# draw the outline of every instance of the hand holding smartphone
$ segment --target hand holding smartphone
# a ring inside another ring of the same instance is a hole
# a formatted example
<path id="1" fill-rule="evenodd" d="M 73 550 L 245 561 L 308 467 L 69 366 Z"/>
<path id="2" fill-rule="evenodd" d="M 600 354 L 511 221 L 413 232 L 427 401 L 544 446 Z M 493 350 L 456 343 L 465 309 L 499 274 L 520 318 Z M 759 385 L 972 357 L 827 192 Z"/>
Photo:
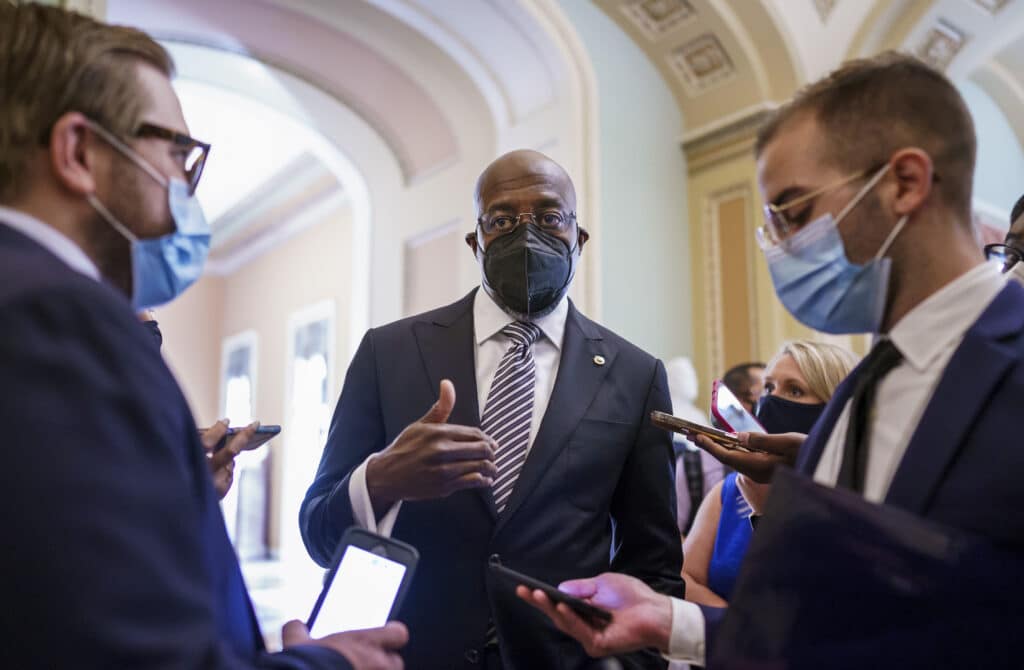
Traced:
<path id="1" fill-rule="evenodd" d="M 653 411 L 650 417 L 653 424 L 663 429 L 683 434 L 695 433 L 700 435 L 704 435 L 727 448 L 748 451 L 748 450 L 741 446 L 736 434 L 724 431 L 697 423 L 659 411 Z"/>
<path id="2" fill-rule="evenodd" d="M 500 562 L 492 558 L 489 567 L 492 575 L 506 583 L 514 590 L 517 586 L 522 585 L 532 590 L 541 590 L 554 604 L 564 603 L 591 626 L 597 629 L 604 629 L 613 619 L 612 613 L 563 592 L 553 586 L 503 566 Z"/>
<path id="3" fill-rule="evenodd" d="M 339 632 L 377 628 L 386 624 L 397 610 L 410 584 L 419 556 L 415 548 L 399 541 L 381 536 L 353 526 L 342 537 L 334 563 L 326 577 L 323 589 L 311 612 L 307 625 L 311 635 L 317 638 Z"/>
<path id="4" fill-rule="evenodd" d="M 255 433 L 248 443 L 244 446 L 243 451 L 247 451 L 255 449 L 268 442 L 275 437 L 281 432 L 281 425 L 261 425 L 256 429 Z M 245 428 L 246 427 L 229 427 L 226 433 L 217 443 L 213 449 L 213 454 L 222 450 L 233 436 Z M 203 431 L 199 430 L 201 436 Z"/>

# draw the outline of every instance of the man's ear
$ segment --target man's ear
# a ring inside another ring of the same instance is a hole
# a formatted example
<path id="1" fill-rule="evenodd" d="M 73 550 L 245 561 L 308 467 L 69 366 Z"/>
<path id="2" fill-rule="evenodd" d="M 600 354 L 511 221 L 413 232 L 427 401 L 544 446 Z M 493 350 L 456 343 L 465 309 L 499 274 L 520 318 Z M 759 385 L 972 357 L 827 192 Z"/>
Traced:
<path id="1" fill-rule="evenodd" d="M 50 132 L 47 150 L 50 165 L 56 181 L 62 188 L 82 196 L 95 192 L 96 188 L 95 172 L 98 161 L 98 138 L 89 127 L 89 123 L 85 116 L 77 112 L 68 112 L 58 118 Z"/>
<path id="2" fill-rule="evenodd" d="M 581 251 L 588 240 L 590 236 L 588 231 L 580 226 L 578 229 L 578 246 Z"/>
<path id="3" fill-rule="evenodd" d="M 474 254 L 474 258 L 477 255 L 478 247 L 477 237 L 475 231 L 466 234 L 464 238 L 467 244 L 472 250 Z"/>
<path id="4" fill-rule="evenodd" d="M 899 216 L 910 215 L 921 207 L 932 191 L 934 179 L 934 167 L 931 159 L 927 152 L 917 148 L 906 148 L 895 153 L 892 159 L 892 172 L 896 179 L 896 192 L 893 204 L 895 214 Z"/>

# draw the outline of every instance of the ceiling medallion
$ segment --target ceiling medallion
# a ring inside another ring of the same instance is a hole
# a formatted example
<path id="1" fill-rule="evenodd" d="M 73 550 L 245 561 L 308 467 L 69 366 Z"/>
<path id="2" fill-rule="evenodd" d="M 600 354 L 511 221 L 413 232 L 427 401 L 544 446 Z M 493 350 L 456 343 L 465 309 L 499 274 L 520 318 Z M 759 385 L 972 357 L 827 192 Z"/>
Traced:
<path id="1" fill-rule="evenodd" d="M 967 40 L 965 33 L 944 19 L 939 19 L 933 27 L 929 29 L 924 38 L 916 50 L 915 54 L 938 71 L 945 71 L 956 55 L 963 47 Z"/>
<path id="2" fill-rule="evenodd" d="M 669 64 L 681 81 L 688 94 L 693 97 L 729 80 L 735 75 L 735 66 L 715 34 L 706 33 L 673 50 L 669 55 Z"/>
<path id="3" fill-rule="evenodd" d="M 650 41 L 655 41 L 677 27 L 687 24 L 696 18 L 696 12 L 689 0 L 632 0 L 620 7 L 626 16 Z"/>

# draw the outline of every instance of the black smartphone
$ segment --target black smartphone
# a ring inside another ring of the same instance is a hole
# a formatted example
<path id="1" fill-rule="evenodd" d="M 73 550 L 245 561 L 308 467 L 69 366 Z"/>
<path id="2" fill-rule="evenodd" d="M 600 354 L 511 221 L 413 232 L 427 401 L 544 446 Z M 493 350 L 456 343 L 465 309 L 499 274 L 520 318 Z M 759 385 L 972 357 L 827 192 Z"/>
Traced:
<path id="1" fill-rule="evenodd" d="M 243 449 L 243 451 L 251 450 L 261 446 L 275 437 L 281 432 L 281 425 L 260 425 L 253 436 Z M 214 453 L 218 452 L 226 446 L 229 439 L 240 431 L 246 427 L 229 427 L 225 436 L 214 446 Z"/>
<path id="2" fill-rule="evenodd" d="M 564 603 L 590 625 L 598 629 L 604 629 L 613 619 L 612 613 L 565 593 L 546 583 L 503 566 L 500 562 L 492 559 L 490 563 L 490 570 L 496 577 L 511 585 L 514 590 L 520 584 L 532 590 L 539 590 L 545 593 L 553 603 Z"/>
<path id="3" fill-rule="evenodd" d="M 312 636 L 318 638 L 334 633 L 380 627 L 387 623 L 397 610 L 411 582 L 420 555 L 414 547 L 396 540 L 378 535 L 357 527 L 351 527 L 342 536 L 334 563 L 326 576 L 323 589 L 313 608 L 307 623 Z"/>

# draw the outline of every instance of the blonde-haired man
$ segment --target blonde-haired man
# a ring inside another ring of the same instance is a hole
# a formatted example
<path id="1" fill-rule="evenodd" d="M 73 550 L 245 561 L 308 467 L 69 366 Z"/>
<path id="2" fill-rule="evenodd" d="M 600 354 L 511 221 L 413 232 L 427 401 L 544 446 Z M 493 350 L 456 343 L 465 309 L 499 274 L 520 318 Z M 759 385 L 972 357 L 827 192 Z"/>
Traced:
<path id="1" fill-rule="evenodd" d="M 0 325 L 0 377 L 4 388 L 0 409 L 6 465 L 0 476 L 0 505 L 6 512 L 1 624 L 5 639 L 0 665 L 14 668 L 401 668 L 397 651 L 408 635 L 399 623 L 380 630 L 312 638 L 297 620 L 284 626 L 284 652 L 266 654 L 235 555 L 227 537 L 207 465 L 187 403 L 133 312 L 171 300 L 200 275 L 210 234 L 193 195 L 209 146 L 190 138 L 170 80 L 173 65 L 164 50 L 144 34 L 46 6 L 0 3 Z"/>

